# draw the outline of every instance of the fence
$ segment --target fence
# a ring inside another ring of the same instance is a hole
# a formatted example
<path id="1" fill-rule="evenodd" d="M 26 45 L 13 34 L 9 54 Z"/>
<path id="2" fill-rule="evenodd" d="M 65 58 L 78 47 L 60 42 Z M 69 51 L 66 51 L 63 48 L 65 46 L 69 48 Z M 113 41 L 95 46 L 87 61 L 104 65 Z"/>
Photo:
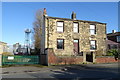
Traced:
<path id="1" fill-rule="evenodd" d="M 39 64 L 40 61 L 38 60 L 40 60 L 39 57 L 40 56 L 21 56 L 16 55 L 12 56 L 2 56 L 2 65 L 7 65 L 20 64 Z"/>

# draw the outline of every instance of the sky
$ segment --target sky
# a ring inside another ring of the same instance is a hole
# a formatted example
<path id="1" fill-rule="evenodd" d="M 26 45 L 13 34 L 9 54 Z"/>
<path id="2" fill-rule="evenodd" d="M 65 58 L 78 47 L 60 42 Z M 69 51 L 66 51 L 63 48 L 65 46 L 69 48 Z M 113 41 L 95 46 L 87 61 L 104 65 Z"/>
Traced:
<path id="1" fill-rule="evenodd" d="M 48 17 L 49 16 L 56 17 L 67 18 L 71 18 L 71 14 L 73 10 L 76 14 L 77 19 L 80 20 L 96 21 L 104 23 L 107 23 L 107 33 L 111 33 L 113 29 L 114 30 L 118 31 L 118 3 L 116 2 L 3 2 L 2 5 L 2 41 L 3 41 L 9 44 L 13 44 L 17 42 L 24 44 L 25 40 L 25 35 L 24 30 L 27 28 L 32 29 L 33 25 L 33 23 L 35 20 L 35 15 L 37 10 L 44 8 L 46 8 Z M 32 37 L 32 34 L 31 35 Z"/>

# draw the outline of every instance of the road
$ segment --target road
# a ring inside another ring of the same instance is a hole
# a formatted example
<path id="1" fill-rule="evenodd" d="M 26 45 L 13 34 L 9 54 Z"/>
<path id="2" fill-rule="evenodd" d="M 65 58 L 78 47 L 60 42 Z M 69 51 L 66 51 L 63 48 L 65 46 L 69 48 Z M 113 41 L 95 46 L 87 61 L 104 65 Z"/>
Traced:
<path id="1" fill-rule="evenodd" d="M 96 64 L 93 65 L 81 65 L 65 66 L 56 66 L 52 68 L 40 69 L 42 70 L 36 71 L 28 71 L 20 73 L 14 73 L 6 74 L 2 74 L 2 77 L 5 78 L 39 78 L 41 80 L 41 79 L 44 80 L 44 78 L 53 78 L 59 80 L 59 78 L 67 78 L 65 79 L 69 78 L 69 80 L 75 78 L 74 80 L 77 79 L 77 80 L 80 79 L 80 80 L 84 78 L 100 78 L 100 80 L 118 80 L 115 78 L 118 78 L 118 68 L 115 63 L 115 66 L 114 64 L 110 65 L 106 64 L 101 64 L 101 66 Z"/>

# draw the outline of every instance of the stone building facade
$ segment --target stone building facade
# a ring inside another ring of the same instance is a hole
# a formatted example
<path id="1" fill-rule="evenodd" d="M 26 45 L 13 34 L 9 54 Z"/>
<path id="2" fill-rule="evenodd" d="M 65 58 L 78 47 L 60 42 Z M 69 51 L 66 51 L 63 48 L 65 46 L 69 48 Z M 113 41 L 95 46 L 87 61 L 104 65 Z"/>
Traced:
<path id="1" fill-rule="evenodd" d="M 42 28 L 42 35 L 41 54 L 45 54 L 46 53 L 45 50 L 51 48 L 52 48 L 55 55 L 60 56 L 72 56 L 83 55 L 84 52 L 96 52 L 96 55 L 105 55 L 106 53 L 106 23 L 104 23 L 93 21 L 77 20 L 76 18 L 76 14 L 73 12 L 71 16 L 71 19 L 65 18 L 53 17 L 47 16 L 46 11 L 44 8 L 44 24 Z"/>
<path id="2" fill-rule="evenodd" d="M 120 32 L 116 32 L 115 30 L 112 30 L 112 33 L 108 33 L 107 36 L 107 50 L 112 49 L 116 49 L 120 50 Z M 119 50 L 119 52 L 120 52 L 120 51 Z"/>
<path id="3" fill-rule="evenodd" d="M 108 33 L 107 35 L 107 39 L 115 42 L 120 44 L 120 32 L 116 32 L 115 30 L 112 30 L 112 33 Z"/>
<path id="4" fill-rule="evenodd" d="M 4 53 L 2 52 L 7 52 L 7 43 L 3 42 L 0 41 L 0 54 Z"/>

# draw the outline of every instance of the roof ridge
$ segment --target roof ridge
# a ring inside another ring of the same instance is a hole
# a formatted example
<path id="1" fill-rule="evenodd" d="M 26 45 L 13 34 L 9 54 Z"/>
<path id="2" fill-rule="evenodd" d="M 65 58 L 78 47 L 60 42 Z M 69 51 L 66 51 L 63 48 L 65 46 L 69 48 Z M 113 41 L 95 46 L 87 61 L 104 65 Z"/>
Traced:
<path id="1" fill-rule="evenodd" d="M 69 18 L 65 18 L 55 17 L 47 16 L 47 18 L 55 18 L 62 19 L 66 19 L 70 20 L 77 21 L 89 22 L 98 23 L 105 24 L 107 23 L 97 22 L 99 21 L 94 21 L 82 20 L 77 20 L 79 19 L 74 20 Z"/>

